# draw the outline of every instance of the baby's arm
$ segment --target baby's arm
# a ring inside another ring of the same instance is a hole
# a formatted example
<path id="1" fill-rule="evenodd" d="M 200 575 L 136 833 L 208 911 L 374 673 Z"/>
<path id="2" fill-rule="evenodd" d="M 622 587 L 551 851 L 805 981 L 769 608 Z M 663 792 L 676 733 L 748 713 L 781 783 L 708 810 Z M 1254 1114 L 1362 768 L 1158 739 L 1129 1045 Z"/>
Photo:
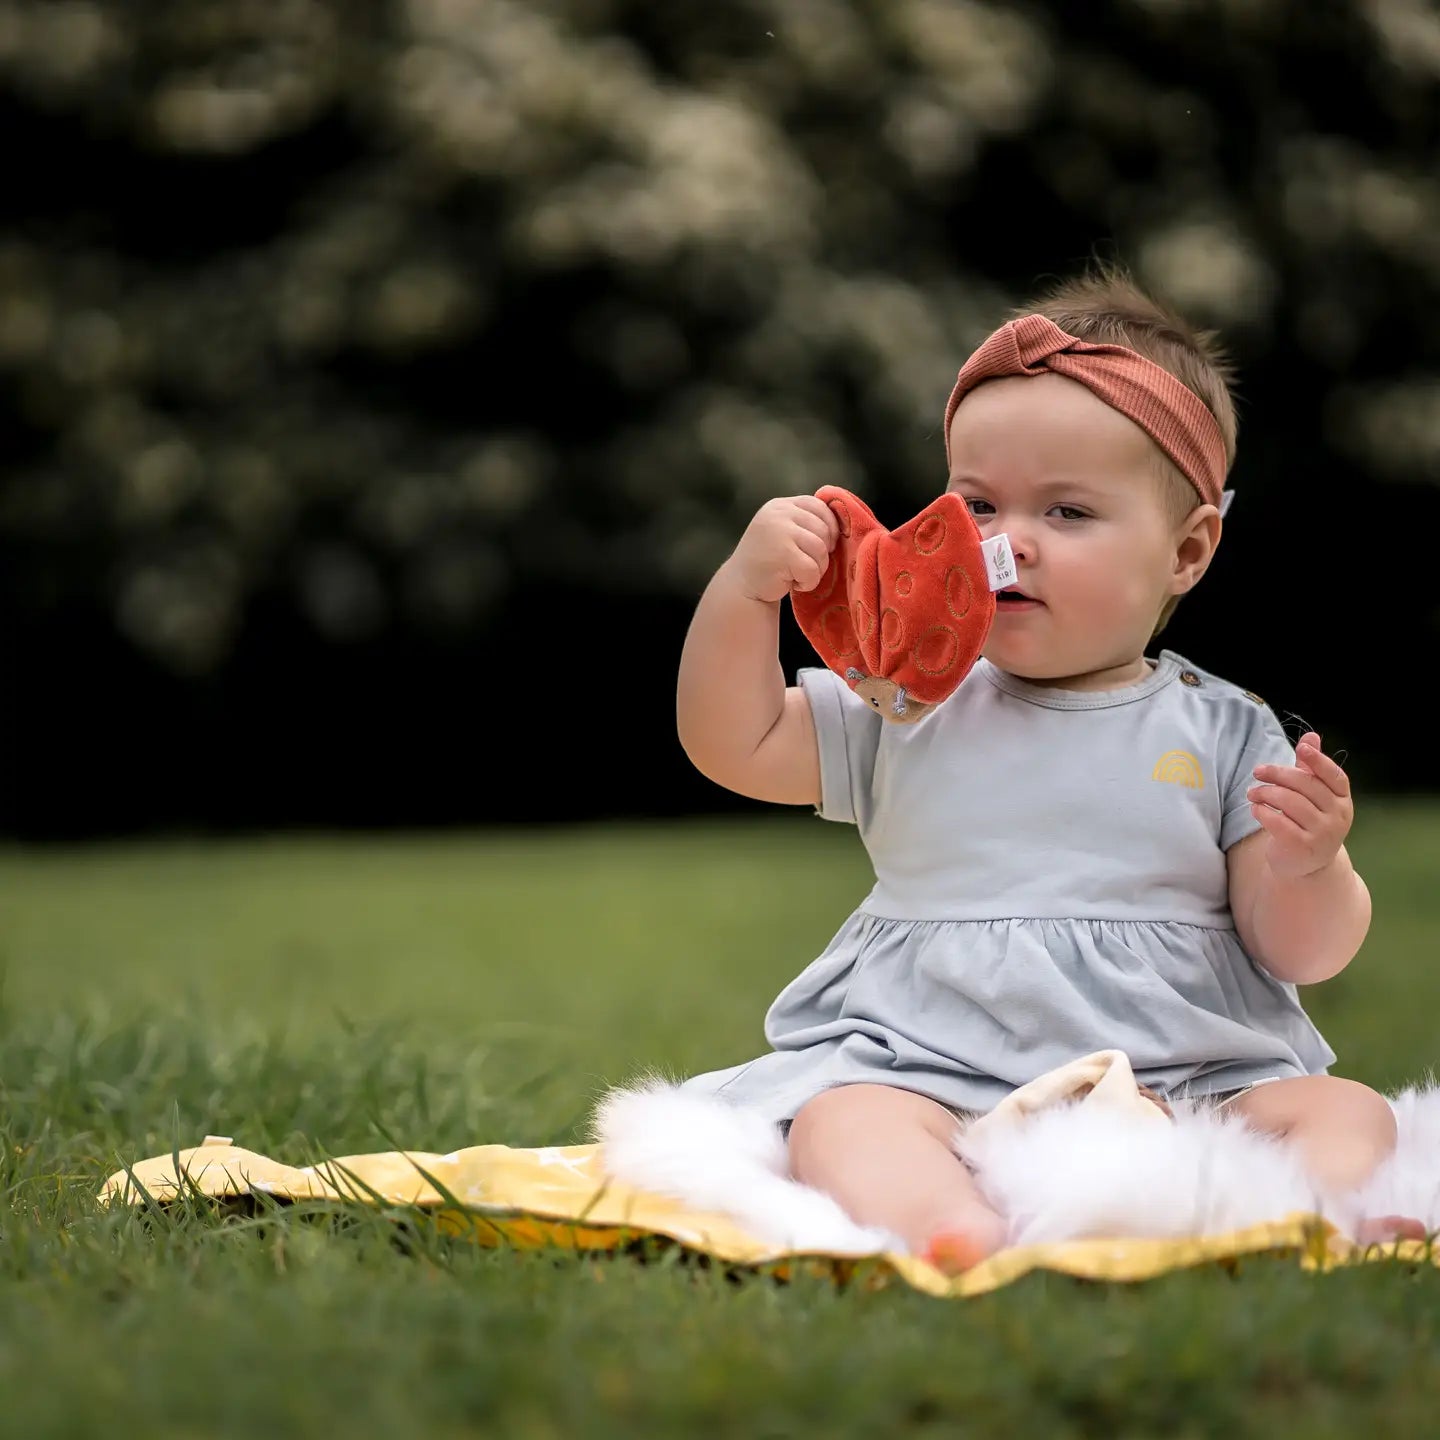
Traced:
<path id="1" fill-rule="evenodd" d="M 799 687 L 787 687 L 778 656 L 780 604 L 792 588 L 809 591 L 821 580 L 840 533 L 831 508 L 811 495 L 770 500 L 755 515 L 732 555 L 721 565 L 700 599 L 682 650 L 677 690 L 677 723 L 680 742 L 696 768 L 718 784 L 748 797 L 780 803 L 820 805 L 820 771 L 816 736 L 808 702 Z"/>
<path id="2" fill-rule="evenodd" d="M 1357 953 L 1370 926 L 1371 900 L 1367 887 L 1354 869 L 1343 843 L 1354 817 L 1349 782 L 1342 768 L 1321 750 L 1319 735 L 1308 731 L 1297 747 L 1295 766 L 1260 765 L 1250 794 L 1253 812 L 1263 828 L 1230 848 L 1227 859 L 1232 911 L 1240 938 L 1253 958 L 1279 980 L 1303 984 L 1326 980 L 1341 971 Z"/>

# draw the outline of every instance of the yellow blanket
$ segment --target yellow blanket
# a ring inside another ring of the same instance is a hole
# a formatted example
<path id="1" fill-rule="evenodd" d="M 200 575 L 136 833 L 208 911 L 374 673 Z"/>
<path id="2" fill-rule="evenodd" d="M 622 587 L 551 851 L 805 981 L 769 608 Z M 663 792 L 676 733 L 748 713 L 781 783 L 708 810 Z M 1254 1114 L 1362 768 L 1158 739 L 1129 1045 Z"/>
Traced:
<path id="1" fill-rule="evenodd" d="M 765 1245 L 720 1214 L 700 1211 L 604 1177 L 597 1144 L 529 1149 L 484 1144 L 445 1155 L 399 1151 L 339 1157 L 312 1167 L 293 1168 L 232 1144 L 229 1137 L 208 1136 L 200 1146 L 142 1161 L 110 1176 L 100 1193 L 106 1204 L 143 1204 L 142 1191 L 159 1204 L 174 1200 L 182 1188 L 215 1198 L 260 1192 L 282 1199 L 421 1208 L 448 1230 L 488 1246 L 612 1251 L 640 1237 L 662 1237 L 735 1266 L 756 1267 L 786 1278 L 803 1272 L 878 1288 L 897 1278 L 935 1296 L 968 1297 L 996 1289 L 1034 1270 L 1048 1270 L 1093 1280 L 1138 1281 L 1178 1268 L 1218 1262 L 1231 1267 L 1241 1257 L 1270 1252 L 1320 1271 L 1361 1259 L 1391 1258 L 1431 1264 L 1430 1248 L 1419 1242 L 1403 1242 L 1361 1251 L 1318 1216 L 1301 1214 L 1221 1236 L 1173 1240 L 1140 1239 L 1088 1240 L 1006 1249 L 960 1277 L 950 1278 L 913 1256 L 802 1254 Z"/>

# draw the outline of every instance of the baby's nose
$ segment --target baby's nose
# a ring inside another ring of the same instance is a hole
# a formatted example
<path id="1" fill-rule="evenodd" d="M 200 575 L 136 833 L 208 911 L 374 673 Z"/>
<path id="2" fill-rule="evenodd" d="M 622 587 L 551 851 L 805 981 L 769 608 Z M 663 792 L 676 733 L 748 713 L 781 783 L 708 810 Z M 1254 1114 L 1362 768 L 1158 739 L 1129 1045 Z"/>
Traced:
<path id="1" fill-rule="evenodd" d="M 983 539 L 988 539 L 1003 533 L 1007 535 L 1012 555 L 1016 561 L 1033 561 L 1037 552 L 1037 547 L 1032 533 L 1030 520 L 1018 511 L 998 510 L 994 513 L 973 517 Z"/>
<path id="2" fill-rule="evenodd" d="M 1006 531 L 1012 555 L 1017 564 L 1033 560 L 1035 552 L 1034 544 L 1027 530 L 1022 526 L 1011 526 Z"/>

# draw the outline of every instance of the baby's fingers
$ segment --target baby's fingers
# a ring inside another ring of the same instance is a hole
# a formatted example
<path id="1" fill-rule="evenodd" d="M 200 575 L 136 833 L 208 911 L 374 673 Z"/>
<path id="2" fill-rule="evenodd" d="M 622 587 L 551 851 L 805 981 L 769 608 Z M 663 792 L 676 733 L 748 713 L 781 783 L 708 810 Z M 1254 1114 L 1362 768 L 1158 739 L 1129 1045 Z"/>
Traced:
<path id="1" fill-rule="evenodd" d="M 1343 798 L 1349 797 L 1351 790 L 1347 774 L 1339 764 L 1324 753 L 1320 746 L 1320 736 L 1311 731 L 1303 736 L 1297 747 L 1297 761 L 1304 766 L 1333 793 Z"/>
<path id="2" fill-rule="evenodd" d="M 1262 764 L 1254 768 L 1253 777 L 1262 785 L 1272 788 L 1282 788 L 1306 796 L 1317 808 L 1334 807 L 1337 798 L 1331 789 L 1306 768 L 1273 764 Z"/>
<path id="3" fill-rule="evenodd" d="M 1303 831 L 1314 830 L 1322 820 L 1321 813 L 1310 799 L 1294 790 L 1276 785 L 1256 785 L 1246 792 L 1253 808 L 1261 807 L 1284 814 Z"/>
<path id="4" fill-rule="evenodd" d="M 819 538 L 823 543 L 827 553 L 839 542 L 839 532 L 838 523 L 828 506 L 823 506 L 823 516 L 808 508 L 797 508 L 792 518 L 796 528 Z"/>
<path id="5" fill-rule="evenodd" d="M 813 495 L 795 496 L 795 503 L 800 516 L 809 517 L 819 521 L 823 527 L 828 549 L 832 549 L 840 537 L 839 522 L 830 505 Z"/>
<path id="6" fill-rule="evenodd" d="M 790 566 L 793 588 L 803 592 L 808 592 L 817 586 L 827 570 L 830 560 L 830 550 L 823 538 L 807 530 L 797 528 Z"/>

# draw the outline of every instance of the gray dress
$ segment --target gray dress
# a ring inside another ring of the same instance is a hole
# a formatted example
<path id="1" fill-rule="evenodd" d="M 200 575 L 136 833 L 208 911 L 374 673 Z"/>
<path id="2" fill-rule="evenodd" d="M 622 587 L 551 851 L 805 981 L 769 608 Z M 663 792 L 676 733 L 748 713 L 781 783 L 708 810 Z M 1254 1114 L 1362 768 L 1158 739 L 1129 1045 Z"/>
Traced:
<path id="1" fill-rule="evenodd" d="M 1259 762 L 1293 763 L 1294 751 L 1274 714 L 1260 699 L 1164 650 L 1148 678 L 1132 688 L 1096 693 L 1041 687 L 979 661 L 949 700 L 916 725 L 887 724 L 827 668 L 798 674 L 816 723 L 822 775 L 821 817 L 856 824 L 874 867 L 875 886 L 827 947 L 774 1001 L 764 1021 L 770 1052 L 735 1067 L 689 1077 L 682 1090 L 713 1094 L 783 1122 L 822 1089 L 853 1082 L 884 1083 L 925 1094 L 957 1110 L 985 1112 L 1018 1086 L 1081 1055 L 1111 1047 L 1127 1052 L 1140 1082 L 1172 1097 L 1234 1090 L 1261 1079 L 1323 1073 L 1336 1057 L 1300 1006 L 1295 986 L 1272 979 L 1251 960 L 1237 936 L 1227 899 L 1226 849 L 1258 828 L 1245 793 Z"/>

